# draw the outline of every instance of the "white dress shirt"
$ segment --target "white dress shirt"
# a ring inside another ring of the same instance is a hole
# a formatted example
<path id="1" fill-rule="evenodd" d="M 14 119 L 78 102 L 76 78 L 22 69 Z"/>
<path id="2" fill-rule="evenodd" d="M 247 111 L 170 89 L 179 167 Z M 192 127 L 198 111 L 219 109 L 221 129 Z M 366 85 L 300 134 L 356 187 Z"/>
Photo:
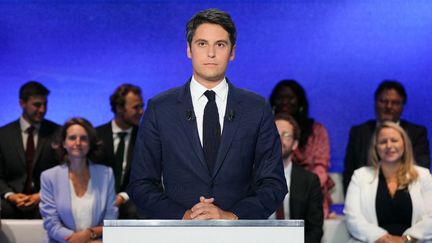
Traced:
<path id="1" fill-rule="evenodd" d="M 204 94 L 208 89 L 202 85 L 193 77 L 192 78 L 190 84 L 190 89 L 192 101 L 195 117 L 197 123 L 197 127 L 201 145 L 203 145 L 203 120 L 204 110 L 208 100 Z M 210 90 L 214 91 L 216 95 L 215 94 L 215 99 L 218 110 L 220 127 L 221 129 L 221 133 L 222 135 L 224 118 L 226 109 L 228 92 L 229 88 L 228 84 L 225 77 L 219 84 Z"/>
<path id="2" fill-rule="evenodd" d="M 114 119 L 111 122 L 112 131 L 113 135 L 113 139 L 114 153 L 116 153 L 120 142 L 120 138 L 118 134 L 122 132 L 126 133 L 125 140 L 124 154 L 122 166 L 122 170 L 121 181 L 123 182 L 125 171 L 127 164 L 128 150 L 132 133 L 133 127 L 131 127 L 125 130 L 121 129 L 116 123 Z M 119 195 L 122 196 L 125 201 L 129 201 L 129 195 L 125 192 L 120 192 Z"/>

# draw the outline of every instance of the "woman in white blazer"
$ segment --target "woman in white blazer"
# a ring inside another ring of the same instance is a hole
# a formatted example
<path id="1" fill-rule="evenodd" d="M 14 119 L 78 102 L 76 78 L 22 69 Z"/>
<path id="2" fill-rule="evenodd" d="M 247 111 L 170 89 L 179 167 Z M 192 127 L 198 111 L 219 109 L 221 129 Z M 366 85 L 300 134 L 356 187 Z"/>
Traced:
<path id="1" fill-rule="evenodd" d="M 432 178 L 429 170 L 415 165 L 411 143 L 405 131 L 398 125 L 392 122 L 385 122 L 378 127 L 373 135 L 369 151 L 369 165 L 355 171 L 348 188 L 344 211 L 348 229 L 354 241 L 383 243 L 390 242 L 412 242 L 432 240 L 432 196 Z"/>

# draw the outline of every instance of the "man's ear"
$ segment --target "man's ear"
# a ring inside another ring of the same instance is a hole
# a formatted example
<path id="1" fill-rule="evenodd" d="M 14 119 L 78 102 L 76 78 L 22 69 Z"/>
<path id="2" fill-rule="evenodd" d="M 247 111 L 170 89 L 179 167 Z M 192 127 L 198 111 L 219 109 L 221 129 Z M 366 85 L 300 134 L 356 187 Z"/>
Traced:
<path id="1" fill-rule="evenodd" d="M 25 108 L 24 107 L 26 103 L 24 100 L 20 99 L 19 100 L 19 104 L 21 108 Z"/>
<path id="2" fill-rule="evenodd" d="M 236 45 L 233 45 L 231 49 L 230 56 L 229 60 L 231 61 L 234 60 L 235 54 Z"/>
<path id="3" fill-rule="evenodd" d="M 187 43 L 187 55 L 190 60 L 192 57 L 191 48 L 189 43 Z"/>
<path id="4" fill-rule="evenodd" d="M 295 140 L 293 143 L 292 150 L 296 150 L 298 146 L 298 140 Z"/>

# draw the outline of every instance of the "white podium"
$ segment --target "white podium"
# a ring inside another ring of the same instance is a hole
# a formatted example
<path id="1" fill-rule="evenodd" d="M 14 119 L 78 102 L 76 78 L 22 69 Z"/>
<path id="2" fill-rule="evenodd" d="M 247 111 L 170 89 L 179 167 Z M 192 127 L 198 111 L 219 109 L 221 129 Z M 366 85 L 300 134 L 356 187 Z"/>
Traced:
<path id="1" fill-rule="evenodd" d="M 137 242 L 150 243 L 156 242 L 165 243 L 175 242 L 176 243 L 239 243 L 243 242 L 252 243 L 281 243 L 292 242 L 299 243 L 304 242 L 304 220 L 239 220 L 235 221 L 227 220 L 195 221 L 171 220 L 105 220 L 103 230 L 103 242 L 108 243 L 129 242 L 133 243 Z"/>

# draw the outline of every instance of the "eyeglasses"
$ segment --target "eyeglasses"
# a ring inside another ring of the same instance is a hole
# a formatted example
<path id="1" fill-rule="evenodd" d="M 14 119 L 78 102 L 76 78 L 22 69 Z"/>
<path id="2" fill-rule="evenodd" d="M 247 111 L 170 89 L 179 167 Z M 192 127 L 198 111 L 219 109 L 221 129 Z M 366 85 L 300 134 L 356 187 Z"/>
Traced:
<path id="1" fill-rule="evenodd" d="M 381 104 L 384 105 L 399 106 L 400 106 L 404 103 L 400 100 L 392 100 L 379 98 L 377 101 Z"/>
<path id="2" fill-rule="evenodd" d="M 293 138 L 293 134 L 292 134 L 288 132 L 282 132 L 280 135 L 281 139 L 290 140 L 294 139 Z"/>

